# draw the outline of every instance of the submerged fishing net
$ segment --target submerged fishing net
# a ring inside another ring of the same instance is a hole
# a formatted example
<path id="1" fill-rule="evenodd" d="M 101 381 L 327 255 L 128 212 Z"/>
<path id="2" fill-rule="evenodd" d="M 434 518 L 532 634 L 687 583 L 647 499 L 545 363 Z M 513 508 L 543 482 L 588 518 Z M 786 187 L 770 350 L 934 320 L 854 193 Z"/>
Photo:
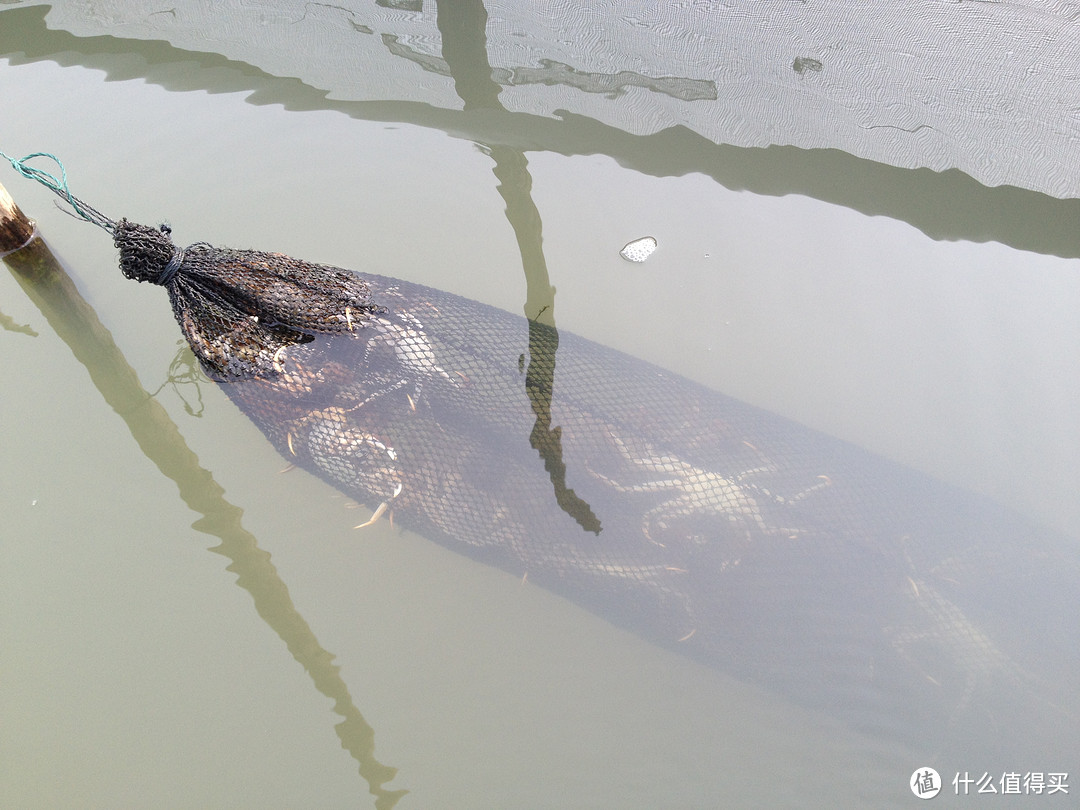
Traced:
<path id="1" fill-rule="evenodd" d="M 319 265 L 274 253 L 173 245 L 168 230 L 108 219 L 65 191 L 60 192 L 82 217 L 112 232 L 125 276 L 165 286 L 181 329 L 204 367 L 285 456 L 375 510 L 362 527 L 387 514 L 400 525 L 567 596 L 656 641 L 872 727 L 902 728 L 918 740 L 939 733 L 943 720 L 964 711 L 969 737 L 995 695 L 1028 689 L 1027 676 L 959 606 L 965 601 L 977 608 L 977 584 L 1014 588 L 1019 580 L 1044 584 L 1047 570 L 1060 570 L 1066 583 L 1080 577 L 1031 553 L 1036 533 L 1022 521 L 864 452 L 617 352 L 463 298 L 407 282 Z M 1080 647 L 1074 633 L 1060 640 L 1066 658 Z M 1024 706 L 1045 717 L 1045 695 Z M 1046 612 L 1014 618 L 1022 626 Z"/>
<path id="2" fill-rule="evenodd" d="M 1022 670 L 956 605 L 972 582 L 987 582 L 983 564 L 1016 581 L 1046 567 L 1029 556 L 1034 534 L 1023 522 L 860 450 L 610 349 L 461 297 L 397 279 L 361 274 L 382 310 L 359 330 L 287 348 L 281 373 L 226 385 L 224 389 L 286 457 L 403 527 L 573 599 L 641 635 L 879 731 L 882 723 L 918 738 L 963 710 L 967 729 L 984 722 L 987 700 L 1026 688 Z"/>

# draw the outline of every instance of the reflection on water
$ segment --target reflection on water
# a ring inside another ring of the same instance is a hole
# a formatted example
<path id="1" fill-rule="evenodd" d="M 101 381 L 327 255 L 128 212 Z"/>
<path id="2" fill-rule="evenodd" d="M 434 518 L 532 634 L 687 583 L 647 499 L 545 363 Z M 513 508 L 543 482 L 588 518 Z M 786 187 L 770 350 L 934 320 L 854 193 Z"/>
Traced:
<path id="1" fill-rule="evenodd" d="M 224 492 L 186 444 L 165 410 L 145 391 L 108 333 L 42 240 L 38 240 L 3 259 L 50 324 L 86 368 L 105 401 L 121 415 L 142 450 L 164 475 L 176 483 L 182 500 L 202 516 L 192 527 L 220 539 L 222 544 L 209 549 L 231 560 L 227 570 L 237 574 L 237 584 L 251 594 L 258 614 L 273 628 L 311 677 L 319 691 L 334 700 L 334 711 L 344 719 L 335 727 L 344 748 L 357 760 L 361 776 L 367 780 L 377 808 L 392 808 L 405 791 L 389 791 L 382 786 L 395 777 L 396 769 L 380 764 L 374 757 L 374 732 L 357 709 L 330 653 L 323 649 L 303 617 L 294 608 L 288 592 L 266 552 L 260 550 L 255 539 L 241 524 L 242 510 L 225 500 Z"/>
<path id="2" fill-rule="evenodd" d="M 1066 673 L 1075 659 L 1076 637 L 1069 597 L 1076 592 L 1071 575 L 1076 560 L 1062 540 L 1033 533 L 1024 522 L 962 499 L 931 497 L 937 511 L 916 514 L 928 497 L 925 483 L 916 478 L 903 484 L 886 529 L 849 530 L 841 542 L 824 543 L 827 531 L 815 524 L 814 510 L 843 490 L 835 467 L 835 445 L 828 445 L 788 488 L 779 488 L 772 479 L 771 458 L 787 452 L 783 442 L 754 441 L 721 459 L 700 457 L 716 450 L 701 445 L 702 437 L 724 437 L 723 426 L 698 427 L 696 437 L 676 452 L 643 443 L 639 429 L 615 431 L 604 454 L 582 454 L 576 447 L 560 402 L 588 388 L 570 372 L 580 344 L 555 331 L 555 295 L 553 278 L 566 262 L 558 247 L 563 231 L 551 224 L 561 212 L 546 208 L 534 188 L 552 156 L 608 155 L 635 176 L 673 177 L 696 173 L 729 189 L 776 197 L 799 194 L 875 216 L 887 216 L 910 224 L 934 238 L 995 242 L 1049 256 L 1080 257 L 1080 243 L 1072 226 L 1077 200 L 1058 200 L 1020 187 L 987 188 L 956 170 L 938 173 L 925 169 L 900 169 L 858 158 L 839 150 L 803 150 L 788 146 L 752 147 L 716 143 L 689 129 L 670 127 L 648 134 L 621 131 L 598 116 L 560 112 L 558 119 L 521 110 L 519 94 L 508 104 L 503 96 L 511 94 L 576 93 L 630 110 L 642 94 L 689 105 L 707 105 L 714 96 L 726 96 L 712 76 L 689 64 L 685 70 L 662 70 L 644 64 L 599 70 L 586 58 L 569 58 L 491 59 L 488 54 L 506 45 L 504 39 L 489 42 L 492 30 L 505 31 L 505 17 L 492 21 L 481 2 L 440 3 L 424 12 L 419 4 L 378 4 L 400 15 L 401 29 L 388 28 L 362 8 L 337 10 L 317 4 L 309 8 L 306 23 L 321 25 L 329 38 L 341 23 L 349 34 L 373 41 L 397 65 L 417 71 L 403 74 L 420 89 L 438 94 L 444 103 L 435 103 L 406 89 L 374 96 L 352 96 L 326 84 L 287 77 L 306 75 L 303 67 L 294 72 L 269 68 L 187 44 L 169 45 L 160 40 L 128 39 L 117 21 L 104 25 L 110 36 L 79 36 L 45 27 L 41 8 L 8 8 L 0 16 L 0 52 L 11 65 L 3 69 L 15 75 L 17 66 L 45 61 L 105 71 L 109 79 L 141 78 L 170 90 L 208 90 L 214 93 L 241 92 L 252 105 L 280 105 L 294 112 L 321 110 L 343 112 L 353 120 L 417 125 L 475 143 L 491 161 L 510 229 L 478 216 L 450 252 L 470 254 L 476 240 L 512 230 L 525 279 L 524 313 L 529 320 L 504 358 L 521 395 L 523 422 L 515 428 L 525 447 L 507 460 L 540 472 L 543 486 L 577 528 L 601 532 L 590 536 L 609 539 L 619 523 L 633 519 L 646 536 L 696 538 L 720 525 L 748 526 L 742 541 L 727 544 L 709 566 L 667 566 L 687 571 L 723 572 L 727 588 L 717 589 L 715 581 L 695 584 L 714 612 L 731 620 L 711 641 L 721 647 L 724 666 L 750 682 L 766 684 L 774 691 L 759 704 L 739 704 L 710 723 L 695 724 L 691 709 L 677 715 L 684 719 L 671 730 L 664 755 L 643 753 L 650 745 L 635 745 L 613 718 L 622 710 L 596 714 L 567 696 L 575 692 L 568 685 L 545 700 L 524 705 L 526 710 L 554 716 L 566 709 L 591 720 L 551 728 L 548 749 L 571 745 L 570 738 L 601 739 L 587 781 L 604 795 L 609 805 L 625 804 L 630 796 L 665 796 L 664 785 L 635 786 L 636 774 L 655 766 L 685 785 L 686 796 L 713 804 L 758 794 L 753 786 L 731 787 L 726 770 L 715 765 L 735 755 L 764 764 L 763 770 L 800 779 L 815 771 L 826 785 L 831 771 L 819 751 L 861 747 L 841 730 L 821 731 L 832 727 L 819 718 L 802 727 L 798 708 L 782 703 L 772 724 L 764 720 L 777 693 L 795 698 L 795 705 L 825 707 L 825 717 L 850 716 L 850 705 L 864 705 L 867 695 L 892 698 L 899 703 L 874 717 L 894 717 L 902 727 L 914 716 L 943 719 L 949 740 L 929 738 L 905 746 L 898 755 L 878 753 L 889 745 L 890 730 L 878 728 L 861 750 L 875 751 L 860 777 L 847 773 L 847 788 L 866 803 L 889 803 L 880 793 L 881 779 L 894 779 L 902 789 L 913 766 L 912 753 L 955 751 L 946 768 L 1023 768 L 1020 739 L 1037 738 L 1040 727 L 1076 713 L 1074 679 Z M 376 695 L 370 649 L 352 650 L 354 608 L 316 623 L 307 611 L 318 610 L 318 599 L 301 617 L 280 579 L 270 561 L 246 533 L 230 556 L 242 584 L 251 588 L 259 613 L 285 642 L 344 720 L 337 727 L 343 743 L 359 766 L 374 794 L 396 798 L 397 792 L 381 788 L 393 774 L 372 758 L 372 731 L 353 704 L 353 698 L 366 715 L 378 714 L 376 737 L 394 753 L 379 757 L 404 769 L 398 781 L 415 792 L 433 772 L 446 771 L 426 785 L 429 796 L 456 795 L 454 773 L 478 772 L 482 764 L 443 746 L 435 755 L 411 762 L 410 752 L 420 750 L 423 724 L 403 708 L 395 715 L 367 695 Z M 483 661 L 477 647 L 466 647 L 453 658 L 462 660 L 463 671 L 444 677 L 454 687 L 437 706 L 467 705 L 471 681 L 480 679 L 490 695 L 497 694 L 499 681 L 514 671 L 510 662 Z M 710 484 L 729 494 L 752 492 L 765 511 L 757 517 L 747 506 L 737 520 L 730 520 L 731 505 L 711 515 L 681 507 L 695 502 L 695 486 Z M 798 81 L 816 81 L 833 75 L 837 60 L 811 47 L 786 55 L 781 67 Z M 680 311 L 685 323 L 666 316 L 644 325 L 658 332 L 694 334 L 692 321 L 709 322 L 712 314 L 696 307 L 693 287 L 683 294 Z M 744 730 L 745 751 L 725 750 L 715 726 L 725 727 L 750 706 L 763 724 L 760 739 Z M 538 723 L 499 747 L 511 762 L 536 760 L 541 746 L 527 743 L 544 723 Z M 998 759 L 974 757 L 978 741 L 965 749 L 965 718 L 978 718 L 970 724 L 1001 745 Z M 669 395 L 664 407 L 625 420 L 654 428 L 657 418 L 686 416 L 687 400 Z M 648 733 L 662 735 L 664 711 L 676 711 L 674 696 L 650 692 L 649 703 L 655 708 Z M 382 663 L 393 681 L 422 667 L 423 653 L 404 647 L 405 664 Z M 309 621 L 324 633 L 337 633 L 336 643 L 327 644 L 351 661 L 341 672 L 310 630 Z M 676 647 L 703 643 L 710 635 L 687 624 L 665 638 Z M 681 683 L 670 683 L 666 673 L 657 680 L 673 693 L 696 681 L 680 664 L 664 659 L 659 672 L 680 672 Z M 125 132 L 113 135 L 135 163 L 154 156 L 155 146 L 135 144 Z M 477 725 L 455 725 L 462 746 L 489 733 L 493 719 L 484 715 Z M 606 489 L 633 503 L 637 511 L 609 518 L 604 496 L 595 493 Z M 411 211 L 408 228 L 421 230 L 441 214 L 435 207 Z M 575 805 L 574 797 L 559 796 L 558 788 L 548 786 L 546 795 L 533 794 L 536 805 Z M 208 119 L 202 149 L 214 151 L 227 129 Z M 438 286 L 455 290 L 454 268 L 484 272 L 466 262 L 449 264 Z M 365 159 L 355 154 L 355 130 L 338 140 L 338 151 L 358 162 Z M 703 688 L 686 698 L 698 708 L 716 705 L 715 695 Z M 246 141 L 261 166 L 274 165 L 253 133 Z M 316 590 L 324 601 L 332 600 L 328 584 L 337 572 L 323 571 Z M 268 28 L 284 30 L 286 13 L 265 9 Z M 248 203 L 256 220 L 276 205 L 265 195 L 262 202 Z M 356 227 L 346 211 L 331 229 L 351 234 Z M 554 641 L 542 656 L 555 661 L 564 654 L 565 642 Z M 787 721 L 803 729 L 793 736 L 790 749 L 777 744 L 777 739 L 788 735 Z M 725 279 L 703 274 L 685 277 L 720 288 Z M 628 663 L 630 669 L 652 671 L 645 653 Z M 606 783 L 602 774 L 613 774 L 622 752 L 627 754 L 625 770 Z M 17 326 L 29 321 L 22 310 L 4 305 Z M 303 546 L 313 558 L 321 557 L 321 545 L 308 537 Z M 565 317 L 569 281 L 561 283 L 560 318 Z M 626 225 L 629 231 L 614 243 L 613 257 L 626 238 L 645 231 Z M 387 215 L 382 231 L 400 233 L 399 222 Z M 384 267 L 389 275 L 409 276 L 405 265 Z M 248 507 L 249 517 L 257 506 L 273 514 L 275 505 L 253 501 Z M 403 602 L 423 603 L 423 594 L 414 591 L 401 597 Z M 174 184 L 169 193 L 192 195 L 192 186 Z M 578 257 L 570 265 L 599 274 L 603 267 L 590 268 Z M 408 563 L 412 579 L 425 563 L 417 558 Z M 1030 767 L 1059 768 L 1044 756 Z M 402 688 L 403 706 L 419 694 Z M 172 331 L 162 331 L 162 346 L 171 347 Z M 455 472 L 454 468 L 431 486 L 444 486 Z M 623 217 L 619 204 L 610 204 L 612 219 Z M 541 625 L 541 616 L 526 617 L 524 626 Z M 779 358 L 762 357 L 757 362 L 767 369 Z M 784 287 L 764 292 L 784 301 Z M 93 189 L 81 186 L 75 190 L 94 200 Z M 439 396 L 438 385 L 426 386 L 429 398 Z M 708 197 L 685 201 L 685 205 L 708 204 Z M 417 208 L 433 204 L 415 197 L 410 203 Z M 398 79 L 386 75 L 386 88 L 396 88 Z M 844 339 L 863 340 L 865 334 L 854 331 Z M 498 786 L 504 796 L 512 796 L 514 787 Z M 480 447 L 476 440 L 448 447 Z M 747 541 L 755 532 L 763 535 L 764 542 Z M 225 418 L 208 411 L 204 421 Z M 127 185 L 133 178 L 116 178 L 116 185 Z M 670 273 L 671 265 L 648 265 Z M 1032 754 L 1042 746 L 1034 742 L 1026 751 Z M 412 418 L 412 408 L 394 418 Z M 575 798 L 590 794 L 583 784 Z M 364 189 L 376 197 L 384 188 Z M 224 520 L 239 532 L 238 520 Z M 638 281 L 637 295 L 649 287 Z M 122 305 L 113 319 L 123 321 Z M 870 475 L 861 486 L 872 490 Z M 856 485 L 857 500 L 867 494 Z M 198 528 L 205 529 L 210 519 L 203 518 Z M 349 70 L 364 71 L 362 61 Z M 606 366 L 591 376 L 601 379 Z M 492 659 L 504 657 L 493 647 Z M 1000 599 L 1010 593 L 1008 608 Z M 610 724 L 611 735 L 599 734 Z M 569 197 L 559 205 L 574 206 Z M 179 142 L 177 152 L 190 148 Z M 438 639 L 424 646 L 438 647 Z"/>
<path id="3" fill-rule="evenodd" d="M 638 87 L 683 100 L 714 100 L 718 97 L 715 83 L 709 80 L 698 80 L 676 77 L 648 77 L 630 70 L 611 74 L 592 73 L 578 70 L 553 60 L 541 59 L 538 67 L 527 66 L 489 70 L 484 73 L 484 79 L 505 86 L 536 84 L 569 86 L 587 93 L 601 93 L 615 99 L 625 94 L 629 87 Z M 449 61 L 417 52 L 393 34 L 383 34 L 383 41 L 391 53 L 414 62 L 427 71 L 445 75 L 453 75 Z M 446 52 L 446 30 L 441 28 L 444 57 Z M 455 16 L 461 13 L 455 8 Z"/>
<path id="4" fill-rule="evenodd" d="M 712 141 L 684 127 L 665 128 L 651 135 L 634 135 L 575 113 L 560 112 L 560 121 L 520 112 L 474 118 L 452 109 L 394 100 L 348 101 L 292 78 L 279 77 L 217 54 L 171 47 L 159 41 L 132 41 L 110 37 L 79 37 L 45 28 L 41 7 L 5 11 L 5 25 L 0 32 L 0 49 L 14 65 L 42 59 L 104 70 L 111 80 L 141 78 L 174 91 L 249 92 L 248 103 L 280 105 L 291 111 L 335 110 L 363 120 L 408 123 L 440 130 L 481 143 L 497 143 L 528 150 L 542 142 L 545 151 L 566 155 L 607 154 L 635 172 L 664 177 L 696 172 L 707 175 L 726 188 L 770 195 L 802 194 L 875 216 L 886 216 L 910 223 L 934 239 L 999 242 L 1016 248 L 1065 257 L 1080 257 L 1080 237 L 1070 223 L 1075 222 L 1080 202 L 1075 198 L 1058 199 L 1023 188 L 1006 185 L 987 187 L 958 170 L 899 169 L 833 149 L 803 149 L 785 146 L 738 147 Z"/>
<path id="5" fill-rule="evenodd" d="M 524 152 L 510 147 L 498 144 L 484 146 L 484 151 L 495 161 L 494 174 L 499 181 L 498 190 L 506 204 L 506 215 L 515 235 L 525 274 L 527 294 L 524 310 L 529 322 L 528 360 L 524 384 L 537 421 L 530 434 L 530 445 L 540 453 L 554 489 L 557 504 L 585 530 L 599 534 L 600 523 L 590 507 L 567 484 L 559 427 L 552 424 L 551 399 L 555 386 L 558 333 L 555 327 L 555 289 L 551 286 L 542 245 L 542 219 L 531 196 L 532 182 Z M 483 2 L 440 3 L 438 19 L 444 62 L 435 68 L 451 75 L 466 109 L 503 109 L 498 99 L 500 87 L 487 58 L 485 30 L 487 17 Z"/>

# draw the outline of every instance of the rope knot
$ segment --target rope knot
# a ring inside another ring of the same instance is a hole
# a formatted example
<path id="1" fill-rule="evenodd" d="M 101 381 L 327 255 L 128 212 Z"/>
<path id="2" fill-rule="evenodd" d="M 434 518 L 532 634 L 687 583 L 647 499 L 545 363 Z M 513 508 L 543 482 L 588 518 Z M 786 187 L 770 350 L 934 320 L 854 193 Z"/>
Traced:
<path id="1" fill-rule="evenodd" d="M 182 247 L 176 246 L 168 262 L 157 278 L 152 282 L 161 286 L 167 286 L 179 270 L 184 260 L 186 250 Z"/>

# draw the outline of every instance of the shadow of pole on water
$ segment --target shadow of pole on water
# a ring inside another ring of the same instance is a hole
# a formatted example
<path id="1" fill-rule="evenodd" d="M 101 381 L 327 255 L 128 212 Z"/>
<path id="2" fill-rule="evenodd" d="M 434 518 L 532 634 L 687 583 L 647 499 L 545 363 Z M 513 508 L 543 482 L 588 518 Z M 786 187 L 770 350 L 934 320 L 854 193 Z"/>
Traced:
<path id="1" fill-rule="evenodd" d="M 82 297 L 74 283 L 41 237 L 36 235 L 27 243 L 20 238 L 7 247 L 0 241 L 0 252 L 17 247 L 2 258 L 23 290 L 83 366 L 107 403 L 122 417 L 143 453 L 164 475 L 176 483 L 183 503 L 201 515 L 192 527 L 220 539 L 221 543 L 210 550 L 229 559 L 227 570 L 237 575 L 237 583 L 252 595 L 258 615 L 280 636 L 295 659 L 305 668 L 318 690 L 334 702 L 333 711 L 344 719 L 335 728 L 343 746 L 356 761 L 379 810 L 390 810 L 407 791 L 386 789 L 382 786 L 396 777 L 396 769 L 379 763 L 374 757 L 374 731 L 356 707 L 331 653 L 324 649 L 293 604 L 286 584 L 281 580 L 267 552 L 259 548 L 256 538 L 241 525 L 242 509 L 228 502 L 212 474 L 201 465 L 165 409 L 147 392 L 91 306 Z M 3 204 L 6 193 L 0 185 L 0 221 L 8 221 Z M 11 210 L 25 220 L 12 204 Z"/>
<path id="2" fill-rule="evenodd" d="M 246 102 L 256 105 L 280 105 L 291 111 L 332 110 L 360 120 L 410 123 L 478 143 L 501 144 L 523 151 L 534 150 L 569 156 L 603 154 L 634 171 L 657 178 L 700 173 L 729 189 L 767 196 L 802 195 L 854 210 L 868 216 L 885 216 L 909 223 L 934 240 L 996 242 L 1021 250 L 1066 258 L 1080 258 L 1080 230 L 1070 225 L 1080 219 L 1080 199 L 1058 199 L 1042 193 L 1007 185 L 987 187 L 959 170 L 905 169 L 854 156 L 837 149 L 807 149 L 791 146 L 741 147 L 712 141 L 683 125 L 673 126 L 648 135 L 635 135 L 587 116 L 556 110 L 558 118 L 505 110 L 500 105 L 482 110 L 452 110 L 417 101 L 358 101 L 328 97 L 328 92 L 295 78 L 272 75 L 255 66 L 216 53 L 186 50 L 163 41 L 106 36 L 81 37 L 45 26 L 46 5 L 1 10 L 0 54 L 14 65 L 42 61 L 103 70 L 110 80 L 141 79 L 172 91 L 249 92 Z M 388 50 L 430 72 L 449 75 L 447 60 L 392 49 L 387 41 Z M 492 85 L 502 71 L 486 76 Z M 566 83 L 558 75 L 551 82 Z"/>
<path id="3" fill-rule="evenodd" d="M 555 287 L 551 284 L 542 244 L 542 220 L 531 194 L 532 181 L 524 151 L 514 147 L 500 144 L 484 145 L 483 150 L 495 163 L 493 171 L 500 184 L 497 188 L 506 205 L 506 216 L 514 232 L 521 256 L 526 282 L 526 300 L 524 311 L 529 327 L 529 355 L 525 378 L 526 393 L 536 417 L 529 444 L 539 453 L 552 484 L 557 504 L 585 530 L 599 534 L 602 525 L 589 505 L 567 486 L 560 426 L 552 426 L 551 406 L 555 382 L 556 356 L 559 340 L 555 322 Z M 487 12 L 481 0 L 439 0 L 437 22 L 442 39 L 442 54 L 466 111 L 483 110 L 505 111 L 498 98 L 502 87 L 493 80 L 486 49 Z"/>

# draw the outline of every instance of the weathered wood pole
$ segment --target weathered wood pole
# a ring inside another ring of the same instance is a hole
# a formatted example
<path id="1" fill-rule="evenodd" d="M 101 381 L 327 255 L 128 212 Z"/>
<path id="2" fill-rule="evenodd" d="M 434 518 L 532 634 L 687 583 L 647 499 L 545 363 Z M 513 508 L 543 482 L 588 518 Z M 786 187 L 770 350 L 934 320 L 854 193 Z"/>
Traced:
<path id="1" fill-rule="evenodd" d="M 24 214 L 4 187 L 0 183 L 0 257 L 34 300 L 34 294 L 26 285 L 35 286 L 39 289 L 57 287 L 49 297 L 56 301 L 65 302 L 65 293 L 69 290 L 74 292 L 74 296 L 85 307 L 66 272 L 55 257 L 46 243 L 38 234 L 35 222 Z M 35 300 L 40 307 L 42 302 Z"/>
<path id="2" fill-rule="evenodd" d="M 36 229 L 34 224 L 18 207 L 5 188 L 0 183 L 0 255 L 15 251 L 27 245 L 33 237 Z"/>

